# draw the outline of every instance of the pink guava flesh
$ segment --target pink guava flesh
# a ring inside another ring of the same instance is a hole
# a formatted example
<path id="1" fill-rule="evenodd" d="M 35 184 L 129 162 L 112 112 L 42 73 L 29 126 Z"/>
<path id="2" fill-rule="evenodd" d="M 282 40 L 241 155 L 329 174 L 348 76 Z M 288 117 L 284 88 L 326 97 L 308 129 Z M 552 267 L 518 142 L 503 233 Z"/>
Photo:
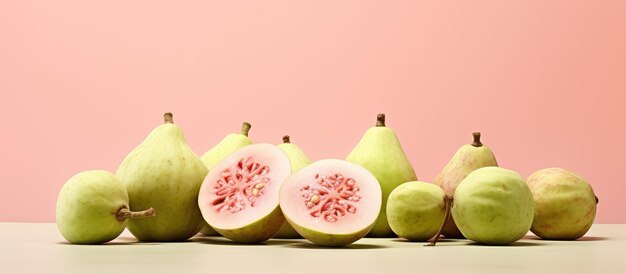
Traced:
<path id="1" fill-rule="evenodd" d="M 289 160 L 285 153 L 274 145 L 266 144 L 254 144 L 239 149 L 216 165 L 209 173 L 203 182 L 198 199 L 198 203 L 204 218 L 215 230 L 224 236 L 238 242 L 261 242 L 270 238 L 280 230 L 285 223 L 284 218 L 279 208 L 278 197 L 281 184 L 291 173 L 291 168 Z"/>
<path id="2" fill-rule="evenodd" d="M 337 173 L 327 176 L 319 173 L 314 176 L 315 180 L 313 183 L 304 185 L 300 190 L 302 193 L 303 201 L 309 210 L 309 214 L 313 217 L 321 219 L 328 222 L 336 222 L 341 218 L 349 214 L 355 214 L 357 210 L 356 204 L 360 199 L 358 186 L 353 178 L 345 177 L 341 174 Z"/>
<path id="3" fill-rule="evenodd" d="M 311 241 L 320 245 L 339 246 L 351 243 L 365 236 L 376 220 L 382 203 L 382 192 L 377 180 L 369 171 L 358 165 L 341 160 L 328 159 L 313 163 L 290 176 L 283 184 L 280 191 L 280 204 L 282 211 L 289 222 L 299 234 Z"/>
<path id="4" fill-rule="evenodd" d="M 221 172 L 214 187 L 213 191 L 217 197 L 211 203 L 218 212 L 225 210 L 236 213 L 248 207 L 254 207 L 256 203 L 265 193 L 265 187 L 272 183 L 271 178 L 267 176 L 270 170 L 268 166 L 254 161 L 252 157 L 247 158 L 242 158 L 234 165 Z"/>

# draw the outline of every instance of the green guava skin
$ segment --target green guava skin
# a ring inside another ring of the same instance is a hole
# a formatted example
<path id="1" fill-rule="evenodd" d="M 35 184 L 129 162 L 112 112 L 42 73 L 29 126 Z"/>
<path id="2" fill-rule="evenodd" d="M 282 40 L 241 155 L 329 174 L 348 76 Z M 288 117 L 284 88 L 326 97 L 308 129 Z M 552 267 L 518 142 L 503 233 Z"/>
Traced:
<path id="1" fill-rule="evenodd" d="M 292 174 L 296 172 L 304 167 L 308 165 L 312 162 L 304 153 L 298 146 L 292 143 L 283 143 L 276 146 L 285 152 L 289 158 L 291 165 L 291 172 Z"/>
<path id="2" fill-rule="evenodd" d="M 286 223 L 285 219 L 278 205 L 271 213 L 252 223 L 242 227 L 234 229 L 224 229 L 212 226 L 218 233 L 231 240 L 238 243 L 261 243 L 275 236 Z"/>
<path id="3" fill-rule="evenodd" d="M 247 136 L 241 133 L 230 133 L 225 137 L 216 145 L 209 150 L 200 157 L 202 163 L 206 166 L 209 171 L 218 163 L 238 149 L 248 145 L 252 144 L 251 139 Z M 209 225 L 202 218 L 203 226 L 199 232 L 203 234 L 209 236 L 219 236 L 218 232 L 217 232 Z"/>
<path id="4" fill-rule="evenodd" d="M 118 169 L 116 174 L 122 181 L 128 192 L 130 200 L 130 210 L 141 210 L 152 207 L 156 210 L 157 216 L 152 218 L 134 219 L 128 222 L 128 230 L 140 241 L 166 242 L 186 240 L 198 233 L 204 223 L 198 204 L 199 189 L 208 171 L 197 155 L 189 148 L 179 127 L 170 122 L 166 122 L 153 130 L 144 141 L 127 156 Z"/>
<path id="5" fill-rule="evenodd" d="M 368 236 L 375 237 L 393 237 L 395 236 L 388 222 L 386 207 L 389 195 L 398 185 L 411 181 L 416 181 L 417 177 L 413 168 L 405 154 L 403 149 L 394 131 L 390 128 L 383 126 L 376 126 L 368 129 L 359 142 L 346 158 L 347 161 L 361 165 L 370 171 L 377 178 L 382 190 L 382 205 L 379 216 L 370 232 Z"/>
<path id="6" fill-rule="evenodd" d="M 392 191 L 389 197 L 387 208 L 387 216 L 390 226 L 395 234 L 410 241 L 427 241 L 435 235 L 445 219 L 446 208 L 444 199 L 445 195 L 443 190 L 439 186 L 429 183 L 417 181 L 413 181 L 402 184 Z"/>
<path id="7" fill-rule="evenodd" d="M 274 238 L 285 239 L 295 239 L 302 238 L 302 237 L 289 223 L 285 223 L 285 227 L 284 225 L 281 230 L 274 236 L 273 235 Z"/>
<path id="8" fill-rule="evenodd" d="M 242 147 L 252 144 L 252 142 L 249 137 L 239 133 L 230 133 L 216 145 L 201 156 L 200 158 L 204 165 L 210 170 L 218 163 L 232 153 Z"/>
<path id="9" fill-rule="evenodd" d="M 560 168 L 547 168 L 537 171 L 529 176 L 527 180 L 535 201 L 535 214 L 531 230 L 536 235 L 544 239 L 553 240 L 574 240 L 583 236 L 590 228 L 594 221 L 596 213 L 596 197 L 591 186 L 581 177 L 568 170 Z"/>
<path id="10" fill-rule="evenodd" d="M 532 224 L 535 206 L 532 194 L 525 180 L 517 172 L 497 167 L 483 167 L 472 172 L 459 184 L 455 192 L 451 213 L 459 229 L 466 238 L 479 243 L 490 245 L 508 245 L 520 239 L 527 234 Z"/>
<path id="11" fill-rule="evenodd" d="M 308 240 L 316 244 L 321 246 L 336 247 L 345 246 L 355 242 L 360 239 L 361 239 L 367 235 L 375 224 L 374 222 L 370 225 L 360 230 L 355 231 L 349 234 L 331 234 L 322 232 L 304 227 L 297 224 L 292 221 L 287 217 L 286 218 L 289 224 L 301 235 Z"/>
<path id="12" fill-rule="evenodd" d="M 298 146 L 292 143 L 283 143 L 278 145 L 276 145 L 286 153 L 290 160 L 291 166 L 291 170 L 292 174 L 311 163 L 312 162 L 304 153 Z M 289 223 L 285 223 L 287 224 L 273 237 L 277 238 L 288 239 L 303 238 Z"/>
<path id="13" fill-rule="evenodd" d="M 119 221 L 115 215 L 121 207 L 128 207 L 129 201 L 128 195 L 121 181 L 111 172 L 100 170 L 92 170 L 79 173 L 68 180 L 62 188 L 57 199 L 56 210 L 56 223 L 61 234 L 67 241 L 77 244 L 99 244 L 113 240 L 122 233 L 126 225 L 126 221 Z"/>

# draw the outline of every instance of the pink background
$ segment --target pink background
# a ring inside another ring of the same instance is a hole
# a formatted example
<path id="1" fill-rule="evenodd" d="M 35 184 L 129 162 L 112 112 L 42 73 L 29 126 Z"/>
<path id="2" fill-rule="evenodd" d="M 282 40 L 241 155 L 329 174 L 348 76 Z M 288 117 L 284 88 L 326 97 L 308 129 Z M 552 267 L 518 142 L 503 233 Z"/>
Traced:
<path id="1" fill-rule="evenodd" d="M 495 151 L 499 163 L 526 176 L 540 168 L 556 166 L 570 168 L 590 181 L 601 200 L 596 223 L 626 223 L 623 179 L 626 132 L 626 1 L 211 1 L 82 1 L 4 1 L 0 1 L 0 148 L 0 221 L 54 222 L 56 196 L 63 183 L 75 173 L 90 169 L 115 170 L 126 154 L 162 121 L 162 112 L 172 111 L 193 149 L 200 155 L 229 132 L 237 131 L 244 120 L 252 122 L 251 137 L 257 142 L 279 142 L 283 134 L 291 134 L 293 142 L 299 144 L 313 159 L 345 157 L 380 111 L 387 113 L 388 125 L 396 130 L 421 180 L 431 181 L 460 145 L 471 142 L 471 131 L 483 131 L 483 141 Z"/>

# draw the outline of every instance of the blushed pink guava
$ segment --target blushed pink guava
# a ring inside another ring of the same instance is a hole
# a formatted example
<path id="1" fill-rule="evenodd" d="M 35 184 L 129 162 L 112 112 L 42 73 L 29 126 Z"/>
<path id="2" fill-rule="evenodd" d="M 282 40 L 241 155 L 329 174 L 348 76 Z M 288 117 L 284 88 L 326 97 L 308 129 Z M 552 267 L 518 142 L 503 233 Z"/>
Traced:
<path id="1" fill-rule="evenodd" d="M 595 218 L 598 199 L 595 195 L 591 186 L 581 177 L 568 170 L 560 168 L 548 168 L 537 171 L 528 177 L 527 182 L 532 192 L 535 203 L 535 211 L 531 231 L 538 236 L 544 239 L 557 240 L 573 240 L 581 237 L 589 230 L 593 223 Z"/>

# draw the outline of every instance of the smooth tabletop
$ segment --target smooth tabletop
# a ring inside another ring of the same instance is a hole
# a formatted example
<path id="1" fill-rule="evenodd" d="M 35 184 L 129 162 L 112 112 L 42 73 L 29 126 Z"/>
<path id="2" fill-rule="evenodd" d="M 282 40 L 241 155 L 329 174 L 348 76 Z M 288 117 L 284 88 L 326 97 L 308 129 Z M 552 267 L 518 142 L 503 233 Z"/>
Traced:
<path id="1" fill-rule="evenodd" d="M 464 273 L 626 273 L 626 224 L 595 224 L 584 238 L 575 241 L 542 241 L 530 233 L 523 239 L 509 246 L 482 246 L 467 240 L 443 240 L 434 247 L 427 247 L 422 243 L 408 242 L 401 239 L 381 238 L 366 238 L 344 248 L 330 248 L 316 246 L 305 240 L 272 239 L 256 245 L 234 243 L 224 238 L 197 236 L 186 242 L 172 243 L 151 243 L 137 242 L 127 230 L 115 241 L 102 245 L 70 245 L 61 237 L 54 223 L 0 223 L 0 273 L 181 273 L 292 273 L 297 274 L 318 273 Z"/>

